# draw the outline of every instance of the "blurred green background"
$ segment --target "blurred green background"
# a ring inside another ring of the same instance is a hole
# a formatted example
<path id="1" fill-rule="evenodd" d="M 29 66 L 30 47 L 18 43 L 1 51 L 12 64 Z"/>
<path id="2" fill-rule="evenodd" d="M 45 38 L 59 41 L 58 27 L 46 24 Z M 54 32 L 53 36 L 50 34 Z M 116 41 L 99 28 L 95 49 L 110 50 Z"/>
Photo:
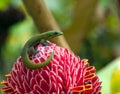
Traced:
<path id="1" fill-rule="evenodd" d="M 120 24 L 120 0 L 45 0 L 45 2 L 48 7 L 52 13 L 61 29 L 64 33 L 64 35 L 71 48 L 75 53 L 75 54 L 79 55 L 81 59 L 86 58 L 89 60 L 90 64 L 95 66 L 99 77 L 102 82 L 102 94 L 120 94 L 120 28 L 119 30 Z M 23 4 L 21 0 L 1 0 L 0 3 L 0 80 L 5 79 L 4 75 L 10 72 L 13 65 L 17 58 L 21 54 L 22 48 L 26 40 L 30 37 L 38 33 L 39 33 L 32 19 L 29 14 L 28 15 Z M 1 88 L 3 86 L 1 85 L 0 85 Z"/>

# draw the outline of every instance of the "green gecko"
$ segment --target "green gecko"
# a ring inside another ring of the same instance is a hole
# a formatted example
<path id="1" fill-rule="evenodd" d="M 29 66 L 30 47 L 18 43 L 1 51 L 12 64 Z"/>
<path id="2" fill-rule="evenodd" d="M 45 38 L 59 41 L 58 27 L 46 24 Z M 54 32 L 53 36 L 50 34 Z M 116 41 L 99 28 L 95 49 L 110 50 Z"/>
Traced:
<path id="1" fill-rule="evenodd" d="M 33 52 L 34 55 L 35 52 L 34 47 L 32 50 L 31 46 L 32 48 L 34 44 L 38 42 L 43 43 L 45 45 L 46 45 L 45 40 L 49 39 L 50 38 L 58 36 L 63 34 L 64 33 L 54 30 L 52 30 L 47 32 L 34 36 L 27 41 L 23 48 L 21 56 L 22 60 L 22 61 L 25 65 L 27 67 L 30 69 L 38 69 L 44 67 L 49 64 L 49 63 L 52 59 L 52 58 L 54 55 L 54 51 L 50 54 L 49 58 L 45 61 L 40 63 L 41 64 L 37 64 L 31 61 L 29 58 L 28 54 L 29 50 Z"/>

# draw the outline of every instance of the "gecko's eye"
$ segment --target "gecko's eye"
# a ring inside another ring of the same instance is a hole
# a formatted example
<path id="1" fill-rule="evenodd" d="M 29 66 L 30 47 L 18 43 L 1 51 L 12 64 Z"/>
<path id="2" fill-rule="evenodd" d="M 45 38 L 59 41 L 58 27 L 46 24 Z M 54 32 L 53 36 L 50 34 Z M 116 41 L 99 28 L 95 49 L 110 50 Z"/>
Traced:
<path id="1" fill-rule="evenodd" d="M 64 32 L 56 31 L 53 33 L 56 35 L 62 35 L 63 33 Z"/>

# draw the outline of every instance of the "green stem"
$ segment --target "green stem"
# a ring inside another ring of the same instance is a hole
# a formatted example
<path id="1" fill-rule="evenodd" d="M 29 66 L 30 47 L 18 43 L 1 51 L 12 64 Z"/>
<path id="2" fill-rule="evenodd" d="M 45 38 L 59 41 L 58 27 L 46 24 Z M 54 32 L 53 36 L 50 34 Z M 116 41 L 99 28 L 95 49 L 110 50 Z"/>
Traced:
<path id="1" fill-rule="evenodd" d="M 24 47 L 21 55 L 23 63 L 25 64 L 25 66 L 31 69 L 36 69 L 44 67 L 49 64 L 52 59 L 52 58 L 54 55 L 54 51 L 52 52 L 47 60 L 38 64 L 35 63 L 30 60 L 28 54 L 29 48 L 33 46 L 35 43 L 39 42 L 43 42 L 43 40 L 46 40 L 50 38 L 58 36 L 64 34 L 61 32 L 59 32 L 55 30 L 51 30 L 53 31 L 50 31 L 43 33 L 39 35 L 37 35 L 29 39 L 26 43 Z"/>

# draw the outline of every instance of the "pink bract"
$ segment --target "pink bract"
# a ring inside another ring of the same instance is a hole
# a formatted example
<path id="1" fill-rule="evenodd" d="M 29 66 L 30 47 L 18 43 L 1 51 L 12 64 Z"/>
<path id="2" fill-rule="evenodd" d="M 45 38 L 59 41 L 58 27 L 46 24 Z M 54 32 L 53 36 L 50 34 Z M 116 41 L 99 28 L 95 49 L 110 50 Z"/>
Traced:
<path id="1" fill-rule="evenodd" d="M 11 74 L 6 75 L 7 77 L 7 79 L 2 82 L 6 86 L 1 89 L 5 94 L 101 94 L 100 89 L 101 91 L 101 83 L 99 80 L 98 76 L 96 75 L 96 71 L 94 66 L 89 66 L 87 59 L 81 59 L 77 56 L 75 56 L 72 52 L 67 49 L 57 46 L 54 44 L 48 41 L 50 45 L 46 46 L 42 46 L 42 44 L 37 44 L 34 48 L 38 51 L 37 54 L 33 55 L 33 54 L 30 55 L 30 59 L 36 63 L 39 63 L 45 61 L 49 56 L 54 49 L 54 56 L 51 61 L 46 67 L 34 70 L 31 70 L 25 66 L 22 62 L 21 56 L 20 58 L 19 56 L 13 67 L 10 73 Z"/>

